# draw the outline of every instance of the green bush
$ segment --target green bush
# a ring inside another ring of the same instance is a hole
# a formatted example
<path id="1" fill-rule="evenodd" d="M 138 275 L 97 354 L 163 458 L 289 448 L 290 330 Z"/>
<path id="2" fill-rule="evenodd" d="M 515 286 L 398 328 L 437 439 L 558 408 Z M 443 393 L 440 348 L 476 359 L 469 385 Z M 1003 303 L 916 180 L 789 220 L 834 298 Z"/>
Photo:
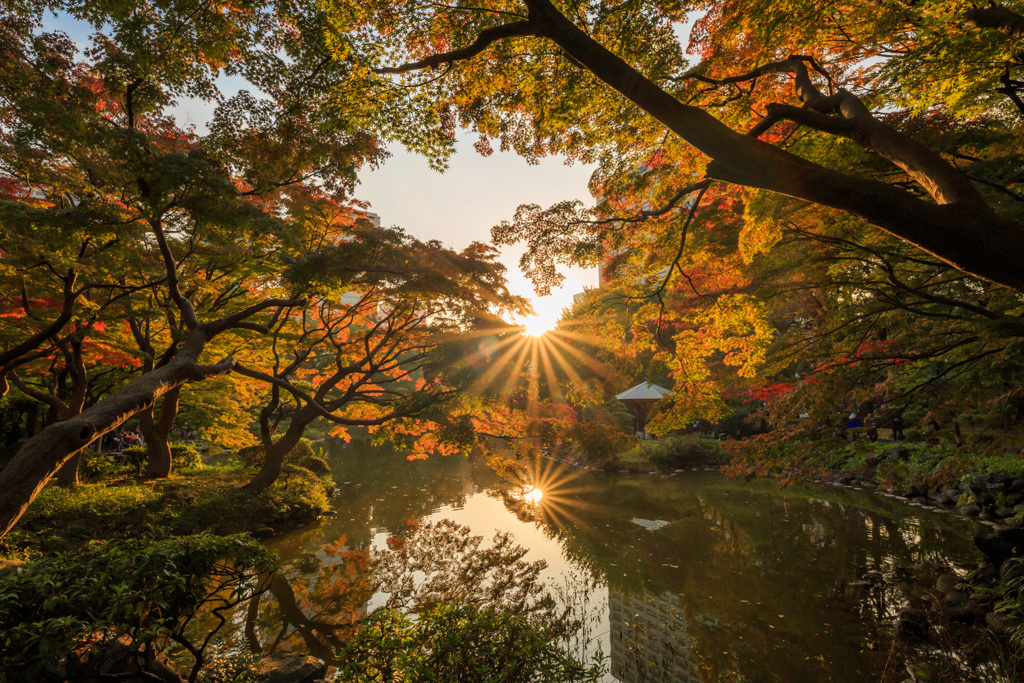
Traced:
<path id="1" fill-rule="evenodd" d="M 691 436 L 671 436 L 649 441 L 639 441 L 634 448 L 621 455 L 621 459 L 628 461 L 646 460 L 660 469 L 667 470 L 690 467 L 723 462 L 724 456 L 717 443 L 703 441 Z"/>
<path id="2" fill-rule="evenodd" d="M 170 539 L 132 539 L 92 544 L 77 552 L 41 559 L 0 575 L 0 671 L 9 683 L 57 678 L 57 671 L 65 670 L 61 679 L 96 680 L 115 652 L 126 667 L 136 667 L 153 674 L 155 665 L 166 666 L 166 662 L 147 655 L 147 650 L 156 650 L 169 639 L 187 643 L 201 652 L 205 640 L 191 638 L 185 631 L 201 607 L 224 608 L 237 604 L 250 595 L 258 576 L 274 568 L 274 557 L 253 539 L 197 535 Z"/>
<path id="3" fill-rule="evenodd" d="M 79 472 L 82 477 L 90 479 L 100 479 L 109 478 L 127 472 L 130 468 L 122 461 L 117 461 L 107 454 L 87 452 L 82 461 L 79 468 Z"/>
<path id="4" fill-rule="evenodd" d="M 135 470 L 137 474 L 141 475 L 142 469 L 147 461 L 147 451 L 145 447 L 132 446 L 123 450 L 122 457 L 125 464 L 131 466 Z"/>
<path id="5" fill-rule="evenodd" d="M 330 464 L 320 455 L 312 455 L 296 462 L 297 466 L 302 467 L 310 471 L 317 476 L 322 476 L 330 473 Z"/>
<path id="6" fill-rule="evenodd" d="M 1002 598 L 997 604 L 997 611 L 1005 615 L 1010 623 L 1010 641 L 1018 656 L 1024 657 L 1024 557 L 1015 557 L 1006 561 L 1007 565 L 1000 583 L 999 589 L 1002 594 Z"/>
<path id="7" fill-rule="evenodd" d="M 300 439 L 298 443 L 288 452 L 283 460 L 283 464 L 291 464 L 296 463 L 309 457 L 315 457 L 311 442 L 307 439 Z M 256 445 L 243 448 L 238 451 L 238 455 L 250 467 L 257 468 L 262 467 L 266 457 L 266 451 L 262 445 Z"/>
<path id="8" fill-rule="evenodd" d="M 524 614 L 492 609 L 477 609 L 463 604 L 441 604 L 414 617 L 392 610 L 381 610 L 366 618 L 340 655 L 338 665 L 340 680 L 356 683 L 368 683 L 384 680 L 409 682 L 490 681 L 504 683 L 598 681 L 604 673 L 601 661 L 589 666 L 577 661 L 558 646 L 558 637 L 546 627 L 531 620 Z"/>
<path id="9" fill-rule="evenodd" d="M 197 469 L 203 467 L 203 463 L 201 455 L 193 446 L 186 444 L 172 444 L 170 448 L 173 463 L 175 467 L 181 469 Z"/>

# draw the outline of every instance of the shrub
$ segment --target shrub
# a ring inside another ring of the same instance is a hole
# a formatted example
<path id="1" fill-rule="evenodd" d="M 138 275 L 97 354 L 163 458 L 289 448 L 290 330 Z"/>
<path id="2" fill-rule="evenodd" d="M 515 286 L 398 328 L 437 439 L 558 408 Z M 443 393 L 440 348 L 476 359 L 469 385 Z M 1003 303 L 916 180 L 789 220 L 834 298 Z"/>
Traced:
<path id="1" fill-rule="evenodd" d="M 91 479 L 97 479 L 108 478 L 125 472 L 128 468 L 124 462 L 116 460 L 107 454 L 87 452 L 80 465 L 79 470 L 81 476 Z"/>
<path id="2" fill-rule="evenodd" d="M 172 444 L 170 448 L 171 451 L 172 461 L 177 468 L 190 469 L 197 469 L 203 466 L 202 458 L 197 449 L 190 445 L 186 444 Z"/>
<path id="3" fill-rule="evenodd" d="M 592 462 L 599 463 L 607 462 L 630 443 L 632 438 L 617 428 L 600 422 L 577 423 L 568 434 L 569 439 L 579 446 Z"/>
<path id="4" fill-rule="evenodd" d="M 143 447 L 134 446 L 124 449 L 122 454 L 123 462 L 135 469 L 137 475 L 141 475 L 143 466 L 147 461 L 147 450 Z"/>
<path id="5" fill-rule="evenodd" d="M 1004 614 L 1010 622 L 1010 641 L 1018 656 L 1024 656 L 1024 557 L 1016 557 L 1007 560 L 1000 587 L 1003 596 L 997 605 L 997 611 Z"/>
<path id="6" fill-rule="evenodd" d="M 266 453 L 265 449 L 261 444 L 240 449 L 238 453 L 239 457 L 244 460 L 247 466 L 255 468 L 262 467 L 266 457 Z M 306 458 L 315 456 L 311 443 L 308 439 L 300 439 L 298 443 L 287 453 L 282 464 L 291 464 L 296 463 Z"/>
<path id="7" fill-rule="evenodd" d="M 330 464 L 320 455 L 312 455 L 298 461 L 296 465 L 304 468 L 310 471 L 317 476 L 322 476 L 330 473 Z"/>
<path id="8" fill-rule="evenodd" d="M 203 638 L 192 640 L 184 630 L 202 607 L 225 608 L 238 604 L 250 596 L 258 576 L 274 568 L 273 556 L 252 539 L 197 535 L 170 539 L 133 539 L 91 544 L 81 551 L 45 558 L 0 575 L 0 670 L 10 682 L 57 678 L 58 671 L 65 671 L 63 678 L 93 680 L 116 659 L 126 673 L 140 670 L 153 675 L 168 667 L 166 662 L 152 656 L 168 639 L 188 643 L 200 653 L 205 646 Z"/>
<path id="9" fill-rule="evenodd" d="M 519 613 L 488 608 L 478 609 L 462 604 L 441 604 L 413 617 L 394 610 L 381 610 L 366 618 L 340 655 L 338 666 L 341 680 L 359 683 L 382 680 L 405 681 L 500 681 L 504 683 L 598 681 L 604 673 L 600 663 L 589 666 L 577 661 L 558 646 L 558 637 L 544 626 Z"/>
<path id="10" fill-rule="evenodd" d="M 646 459 L 660 469 L 668 470 L 721 462 L 724 456 L 717 444 L 708 443 L 691 436 L 672 436 L 650 441 L 641 441 L 632 449 L 620 457 L 625 460 L 633 460 Z"/>
<path id="11" fill-rule="evenodd" d="M 272 527 L 278 529 L 312 521 L 331 509 L 324 481 L 308 470 L 296 467 L 290 476 L 259 492 L 240 489 L 251 478 L 251 472 L 236 468 L 208 466 L 177 477 L 149 482 L 121 481 L 85 485 L 73 488 L 51 487 L 44 489 L 18 525 L 5 539 L 8 551 L 33 554 L 77 549 L 94 539 L 119 538 L 129 529 L 165 529 L 174 534 L 188 534 L 204 531 L 227 534 Z"/>

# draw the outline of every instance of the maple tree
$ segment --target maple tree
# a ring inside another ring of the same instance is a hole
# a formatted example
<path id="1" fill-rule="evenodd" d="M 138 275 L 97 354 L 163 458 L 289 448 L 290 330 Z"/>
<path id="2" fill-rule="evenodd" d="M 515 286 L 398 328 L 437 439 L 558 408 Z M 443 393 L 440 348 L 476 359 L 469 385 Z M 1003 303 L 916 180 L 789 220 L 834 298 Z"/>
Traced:
<path id="1" fill-rule="evenodd" d="M 493 262 L 493 253 L 474 245 L 461 254 L 406 238 L 398 229 L 356 227 L 359 209 L 350 199 L 358 168 L 385 154 L 376 136 L 325 112 L 320 80 L 343 68 L 324 54 L 319 10 L 292 13 L 243 2 L 209 4 L 184 1 L 145 5 L 106 3 L 58 6 L 97 30 L 83 59 L 66 35 L 38 31 L 41 7 L 5 16 L 1 43 L 11 67 L 0 92 L 4 125 L 0 148 L 6 192 L 2 204 L 4 278 L 25 293 L 20 308 L 28 315 L 32 298 L 58 302 L 23 328 L 5 327 L 4 374 L 62 352 L 83 325 L 97 327 L 91 291 L 107 293 L 103 310 L 120 324 L 102 323 L 118 339 L 112 348 L 140 373 L 90 405 L 80 405 L 24 442 L 0 473 L 0 537 L 9 530 L 53 474 L 91 443 L 138 413 L 149 438 L 151 476 L 166 476 L 172 468 L 167 440 L 183 386 L 245 370 L 251 380 L 260 359 L 290 334 L 294 315 L 314 317 L 347 290 L 369 294 L 391 320 L 402 310 L 416 322 L 410 328 L 454 331 L 524 303 L 504 290 L 503 267 Z M 206 134 L 178 124 L 169 111 L 178 96 L 219 101 Z M 223 72 L 242 74 L 262 91 L 260 98 L 245 91 L 223 98 L 215 79 Z M 292 414 L 293 425 L 342 409 L 346 400 L 304 402 L 309 411 Z M 387 384 L 379 375 L 394 369 L 373 364 L 362 383 Z M 301 396 L 291 377 L 259 377 Z M 426 350 L 422 340 L 401 348 L 403 354 Z M 97 363 L 117 364 L 94 353 Z M 209 365 L 204 355 L 222 359 Z"/>

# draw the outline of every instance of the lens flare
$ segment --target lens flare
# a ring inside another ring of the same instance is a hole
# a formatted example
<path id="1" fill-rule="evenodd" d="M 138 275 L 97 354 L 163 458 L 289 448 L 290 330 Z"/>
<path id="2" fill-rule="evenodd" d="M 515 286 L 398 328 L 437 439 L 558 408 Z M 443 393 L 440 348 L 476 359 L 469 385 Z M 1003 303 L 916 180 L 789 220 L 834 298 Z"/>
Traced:
<path id="1" fill-rule="evenodd" d="M 524 334 L 528 336 L 538 337 L 552 330 L 557 326 L 558 320 L 553 318 L 542 316 L 531 316 L 523 319 Z"/>

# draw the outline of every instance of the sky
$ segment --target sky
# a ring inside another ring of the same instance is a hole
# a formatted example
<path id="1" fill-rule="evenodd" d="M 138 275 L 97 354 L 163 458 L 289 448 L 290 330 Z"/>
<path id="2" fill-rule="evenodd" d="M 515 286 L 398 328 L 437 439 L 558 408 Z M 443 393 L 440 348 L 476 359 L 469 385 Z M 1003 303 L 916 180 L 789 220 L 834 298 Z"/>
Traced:
<path id="1" fill-rule="evenodd" d="M 579 164 L 567 166 L 562 158 L 550 157 L 533 166 L 512 152 L 496 152 L 486 158 L 475 152 L 470 141 L 462 138 L 446 172 L 442 174 L 431 169 L 424 158 L 399 148 L 393 150 L 393 156 L 379 169 L 361 174 L 361 184 L 357 192 L 358 198 L 369 201 L 384 225 L 398 225 L 417 237 L 438 240 L 459 249 L 474 241 L 490 242 L 490 228 L 504 220 L 510 220 L 519 204 L 534 203 L 546 207 L 561 200 L 578 199 L 589 205 L 594 203 L 587 186 L 593 167 Z M 518 260 L 524 249 L 517 245 L 503 248 L 501 259 L 508 269 L 510 288 L 513 292 L 530 298 L 538 315 L 553 323 L 565 307 L 571 304 L 573 295 L 597 284 L 597 269 L 562 268 L 567 282 L 548 297 L 537 297 L 530 283 L 519 271 Z"/>
<path id="2" fill-rule="evenodd" d="M 422 239 L 436 239 L 459 250 L 474 241 L 490 242 L 490 228 L 504 220 L 511 220 L 519 204 L 533 203 L 546 207 L 559 201 L 577 199 L 590 206 L 594 200 L 587 188 L 594 166 L 580 164 L 566 165 L 563 157 L 546 157 L 533 166 L 514 153 L 495 150 L 491 156 L 483 157 L 473 149 L 472 141 L 466 136 L 461 138 L 445 172 L 432 170 L 425 158 L 407 151 L 398 144 L 390 146 L 391 157 L 379 168 L 362 170 L 355 198 L 371 203 L 370 210 L 380 215 L 382 225 L 402 227 L 406 232 Z M 511 292 L 530 298 L 537 313 L 550 327 L 560 316 L 561 310 L 571 304 L 573 295 L 598 284 L 597 269 L 561 268 L 566 277 L 565 284 L 546 297 L 538 297 L 517 266 L 524 246 L 503 247 L 501 261 L 506 265 Z M 199 100 L 181 100 L 173 110 L 179 124 L 194 124 L 201 133 L 213 114 L 213 104 Z M 218 84 L 226 97 L 247 86 L 242 79 L 220 78 Z"/>

